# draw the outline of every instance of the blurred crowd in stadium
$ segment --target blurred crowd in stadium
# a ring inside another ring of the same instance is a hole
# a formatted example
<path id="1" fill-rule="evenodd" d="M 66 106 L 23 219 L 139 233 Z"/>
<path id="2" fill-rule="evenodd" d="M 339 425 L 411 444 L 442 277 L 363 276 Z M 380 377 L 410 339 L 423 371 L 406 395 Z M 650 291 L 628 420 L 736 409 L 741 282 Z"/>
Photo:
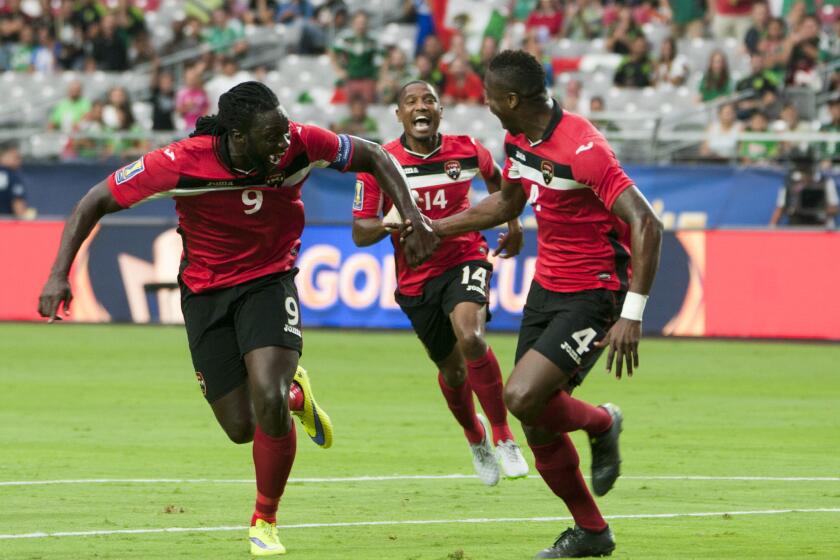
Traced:
<path id="1" fill-rule="evenodd" d="M 763 165 L 784 156 L 795 142 L 747 135 L 743 133 L 840 131 L 840 0 L 504 0 L 483 2 L 448 0 L 186 0 L 0 0 L 0 66 L 8 113 L 0 112 L 0 127 L 6 131 L 37 124 L 59 134 L 63 159 L 129 158 L 191 130 L 199 116 L 214 112 L 219 95 L 240 81 L 257 78 L 275 88 L 293 117 L 376 140 L 388 140 L 399 132 L 388 109 L 400 84 L 416 77 L 435 83 L 445 106 L 462 106 L 452 124 L 479 137 L 497 134 L 488 112 L 478 113 L 483 97 L 481 78 L 487 61 L 502 48 L 523 48 L 544 62 L 548 83 L 567 109 L 589 115 L 619 148 L 619 156 L 634 158 L 632 140 L 664 130 L 670 156 Z M 840 143 L 813 140 L 825 167 L 840 159 Z M 500 156 L 500 137 L 488 144 Z M 621 140 L 628 140 L 628 153 L 621 153 Z"/>

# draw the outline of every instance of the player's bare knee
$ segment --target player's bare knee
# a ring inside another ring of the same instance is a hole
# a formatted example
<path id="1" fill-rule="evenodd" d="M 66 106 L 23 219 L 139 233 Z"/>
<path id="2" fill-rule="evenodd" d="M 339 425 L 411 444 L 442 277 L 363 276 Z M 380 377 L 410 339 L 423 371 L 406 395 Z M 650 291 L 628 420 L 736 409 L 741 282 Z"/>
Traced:
<path id="1" fill-rule="evenodd" d="M 287 400 L 288 391 L 284 390 L 280 391 L 272 390 L 262 394 L 259 399 L 255 399 L 255 413 L 259 424 L 265 431 L 271 435 L 281 435 L 287 433 L 291 425 L 291 420 Z"/>
<path id="2" fill-rule="evenodd" d="M 459 344 L 462 352 L 467 360 L 477 360 L 483 357 L 487 352 L 487 346 L 483 336 L 480 332 L 475 331 L 471 332 L 461 333 L 459 337 Z"/>
<path id="3" fill-rule="evenodd" d="M 508 383 L 504 390 L 503 396 L 505 404 L 509 411 L 513 415 L 523 423 L 530 424 L 539 415 L 540 402 L 537 396 L 528 387 L 521 384 L 512 383 Z"/>
<path id="4" fill-rule="evenodd" d="M 251 442 L 254 436 L 255 426 L 249 421 L 240 421 L 231 424 L 225 425 L 223 427 L 226 434 L 233 443 L 239 444 L 243 444 Z"/>

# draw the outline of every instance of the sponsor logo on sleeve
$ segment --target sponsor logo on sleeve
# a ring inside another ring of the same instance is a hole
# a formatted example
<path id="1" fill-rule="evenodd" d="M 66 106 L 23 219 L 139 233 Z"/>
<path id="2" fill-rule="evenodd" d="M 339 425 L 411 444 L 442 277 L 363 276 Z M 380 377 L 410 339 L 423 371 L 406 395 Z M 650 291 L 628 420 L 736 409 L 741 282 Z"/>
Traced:
<path id="1" fill-rule="evenodd" d="M 545 184 L 545 185 L 549 185 L 554 177 L 554 165 L 551 161 L 542 160 L 540 167 Z"/>
<path id="2" fill-rule="evenodd" d="M 163 150 L 163 152 L 166 156 L 170 158 L 170 160 L 174 162 L 176 157 L 174 153 L 171 149 L 167 148 Z"/>
<path id="3" fill-rule="evenodd" d="M 461 173 L 461 166 L 459 161 L 455 160 L 450 160 L 445 163 L 444 166 L 445 173 L 453 180 L 457 180 Z"/>
<path id="4" fill-rule="evenodd" d="M 593 148 L 594 147 L 594 143 L 590 141 L 589 143 L 582 145 L 578 147 L 575 153 L 575 155 L 579 155 L 581 153 L 589 150 Z"/>
<path id="5" fill-rule="evenodd" d="M 116 184 L 119 185 L 124 183 L 141 173 L 145 170 L 143 156 L 141 158 L 125 166 L 117 171 L 115 175 Z"/>
<path id="6" fill-rule="evenodd" d="M 360 211 L 363 209 L 364 193 L 364 184 L 362 180 L 357 180 L 355 186 L 355 192 L 353 204 L 353 210 Z"/>

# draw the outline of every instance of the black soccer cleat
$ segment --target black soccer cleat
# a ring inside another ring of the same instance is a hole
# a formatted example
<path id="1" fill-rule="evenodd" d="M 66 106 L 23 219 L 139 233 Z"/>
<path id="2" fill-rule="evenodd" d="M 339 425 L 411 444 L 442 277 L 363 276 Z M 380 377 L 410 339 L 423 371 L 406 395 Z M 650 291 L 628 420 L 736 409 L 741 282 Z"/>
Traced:
<path id="1" fill-rule="evenodd" d="M 611 426 L 605 433 L 590 437 L 592 461 L 591 468 L 591 482 L 594 493 L 598 496 L 603 496 L 611 490 L 620 473 L 620 466 L 621 462 L 618 441 L 622 428 L 623 416 L 619 408 L 611 403 L 606 403 L 600 407 L 604 409 L 611 415 L 613 421 Z"/>
<path id="2" fill-rule="evenodd" d="M 541 551 L 534 557 L 538 559 L 597 557 L 610 556 L 615 548 L 615 540 L 609 527 L 600 532 L 590 532 L 576 525 L 572 528 L 566 529 L 556 540 L 552 546 Z"/>

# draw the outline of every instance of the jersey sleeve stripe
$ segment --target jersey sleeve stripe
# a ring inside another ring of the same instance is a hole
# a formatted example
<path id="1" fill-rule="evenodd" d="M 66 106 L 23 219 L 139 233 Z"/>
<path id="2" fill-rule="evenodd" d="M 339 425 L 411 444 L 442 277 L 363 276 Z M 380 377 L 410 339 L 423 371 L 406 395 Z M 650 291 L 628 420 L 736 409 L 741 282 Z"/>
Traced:
<path id="1" fill-rule="evenodd" d="M 554 176 L 547 184 L 543 173 L 539 170 L 533 169 L 532 167 L 523 165 L 519 167 L 522 179 L 523 178 L 553 190 L 571 190 L 588 188 L 587 186 L 571 179 Z"/>
<path id="2" fill-rule="evenodd" d="M 411 176 L 407 177 L 407 183 L 410 189 L 416 189 L 434 186 L 447 186 L 459 184 L 473 179 L 478 173 L 478 168 L 471 169 L 462 169 L 457 180 L 452 180 L 449 176 L 444 173 L 415 176 Z"/>

